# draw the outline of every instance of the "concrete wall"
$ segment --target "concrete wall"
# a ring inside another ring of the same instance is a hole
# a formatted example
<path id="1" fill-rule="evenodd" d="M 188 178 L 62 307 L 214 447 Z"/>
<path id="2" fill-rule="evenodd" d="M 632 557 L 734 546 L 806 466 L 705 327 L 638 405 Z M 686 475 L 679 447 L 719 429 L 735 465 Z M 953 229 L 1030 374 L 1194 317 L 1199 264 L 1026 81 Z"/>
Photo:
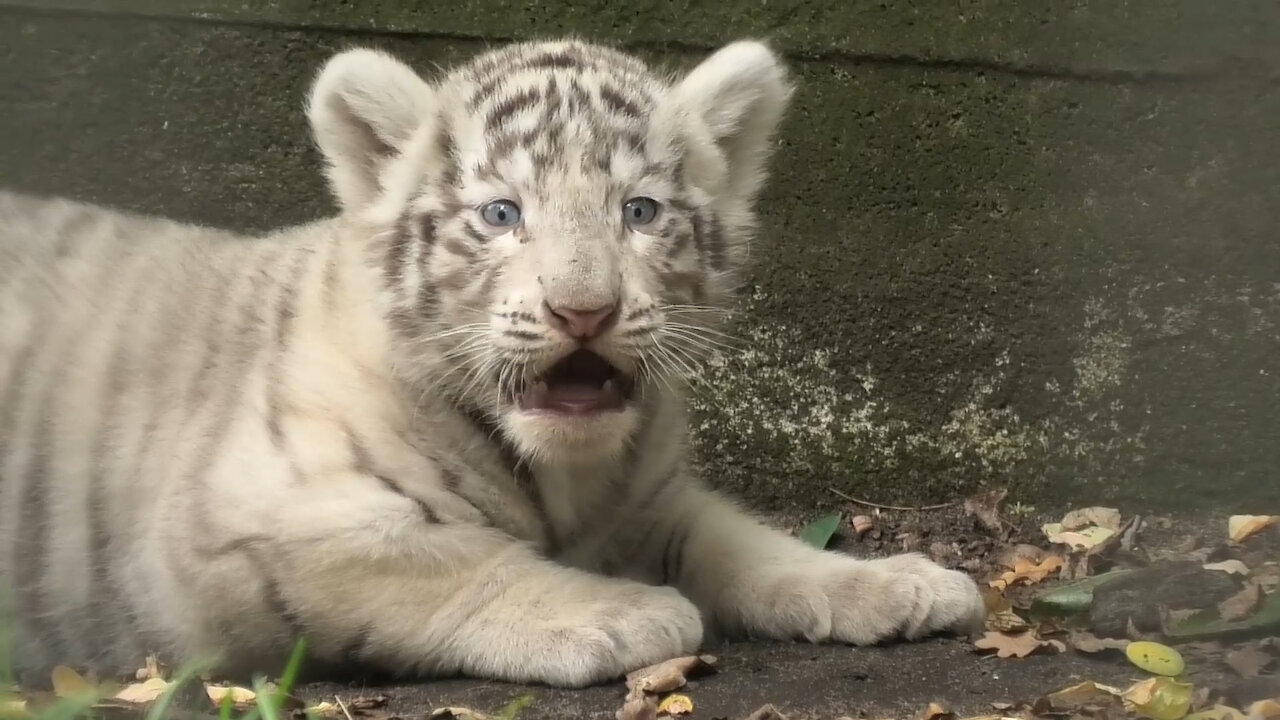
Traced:
<path id="1" fill-rule="evenodd" d="M 945 501 L 984 485 L 1009 485 L 1022 501 L 1041 505 L 1062 499 L 1131 501 L 1153 506 L 1257 509 L 1280 495 L 1280 10 L 1271 0 L 1026 3 L 1009 0 L 906 2 L 768 0 L 518 3 L 499 0 L 453 3 L 191 0 L 0 0 L 0 185 L 71 196 L 244 230 L 265 229 L 332 211 L 300 109 L 310 76 L 329 53 L 353 44 L 381 45 L 426 70 L 464 59 L 490 43 L 569 31 L 621 43 L 666 66 L 687 66 L 719 43 L 741 35 L 769 35 L 786 52 L 801 83 L 763 207 L 766 224 L 737 332 L 751 348 L 716 367 L 697 399 L 697 447 L 709 477 L 765 509 L 788 510 L 834 500 L 825 487 L 889 502 Z"/>

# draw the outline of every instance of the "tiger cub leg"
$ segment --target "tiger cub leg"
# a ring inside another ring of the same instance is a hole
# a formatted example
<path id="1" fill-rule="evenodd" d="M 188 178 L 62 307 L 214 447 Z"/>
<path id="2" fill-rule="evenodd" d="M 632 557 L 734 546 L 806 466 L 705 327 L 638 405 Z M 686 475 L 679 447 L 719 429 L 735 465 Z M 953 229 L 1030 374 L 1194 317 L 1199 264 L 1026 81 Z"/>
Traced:
<path id="1" fill-rule="evenodd" d="M 649 567 L 649 577 L 678 588 L 702 609 L 708 622 L 730 635 L 868 644 L 895 637 L 916 638 L 943 631 L 967 632 L 978 626 L 984 614 L 983 603 L 974 581 L 962 573 L 946 569 L 917 554 L 908 554 L 873 560 L 859 560 L 840 553 L 820 551 L 752 519 L 723 498 L 692 483 L 673 482 L 660 492 L 649 517 L 637 521 L 635 527 L 646 528 L 646 537 L 621 538 L 617 547 L 635 547 L 632 563 Z"/>
<path id="2" fill-rule="evenodd" d="M 674 589 L 593 574 L 550 562 L 527 544 L 488 527 L 425 516 L 421 504 L 401 494 L 386 491 L 375 478 L 352 477 L 309 492 L 288 506 L 275 506 L 274 534 L 261 556 L 279 595 L 278 606 L 308 639 L 310 648 L 322 659 L 338 661 L 352 658 L 401 674 L 439 675 L 458 674 L 520 682 L 536 681 L 561 686 L 581 686 L 617 677 L 633 669 L 697 649 L 703 636 L 699 610 Z"/>

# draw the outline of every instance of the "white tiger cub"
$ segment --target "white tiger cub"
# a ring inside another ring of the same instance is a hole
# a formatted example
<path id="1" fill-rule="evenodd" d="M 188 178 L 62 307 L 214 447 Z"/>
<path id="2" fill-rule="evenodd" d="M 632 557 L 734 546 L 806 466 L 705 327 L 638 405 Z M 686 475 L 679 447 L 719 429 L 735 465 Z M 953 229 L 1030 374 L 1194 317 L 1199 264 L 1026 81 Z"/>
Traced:
<path id="1" fill-rule="evenodd" d="M 679 387 L 711 346 L 710 326 L 743 264 L 772 137 L 791 91 L 783 67 L 765 44 L 731 43 L 672 84 L 654 75 L 639 60 L 600 46 L 568 41 L 517 44 L 481 56 L 431 84 L 383 53 L 354 49 L 330 60 L 315 84 L 308 113 L 342 211 L 336 218 L 253 239 L 61 201 L 0 195 L 0 578 L 12 594 L 20 668 L 70 662 L 112 672 L 133 667 L 149 649 L 178 661 L 218 652 L 226 670 L 272 669 L 300 635 L 319 661 L 354 660 L 400 674 L 473 676 L 581 687 L 699 647 L 707 627 L 730 635 L 862 643 L 973 628 L 983 610 L 972 580 L 913 555 L 866 561 L 814 550 L 757 522 L 689 476 Z"/>

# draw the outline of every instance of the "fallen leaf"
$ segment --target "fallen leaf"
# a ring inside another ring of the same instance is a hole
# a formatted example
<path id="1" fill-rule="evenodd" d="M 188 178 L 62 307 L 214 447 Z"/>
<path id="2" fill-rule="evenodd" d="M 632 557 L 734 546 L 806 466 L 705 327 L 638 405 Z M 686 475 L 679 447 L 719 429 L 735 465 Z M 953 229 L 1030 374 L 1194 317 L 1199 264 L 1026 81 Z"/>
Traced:
<path id="1" fill-rule="evenodd" d="M 1034 563 L 1040 563 L 1049 553 L 1044 549 L 1034 545 L 1022 543 L 1008 547 L 1001 551 L 996 560 L 1001 567 L 1011 569 L 1017 566 L 1020 560 L 1028 560 Z"/>
<path id="2" fill-rule="evenodd" d="M 633 671 L 626 676 L 626 687 L 633 693 L 664 693 L 673 691 L 686 685 L 686 676 L 698 674 L 710 669 L 716 661 L 716 657 L 709 655 L 684 656 Z"/>
<path id="3" fill-rule="evenodd" d="M 747 720 L 786 720 L 786 716 L 781 713 L 770 703 L 759 708 L 744 719 Z"/>
<path id="4" fill-rule="evenodd" d="M 1008 494 L 1008 490 L 1003 488 L 996 489 L 974 495 L 964 500 L 963 509 L 966 515 L 975 517 L 986 529 L 994 533 L 1000 533 L 1005 525 L 999 516 L 999 505 Z"/>
<path id="5" fill-rule="evenodd" d="M 656 701 L 651 697 L 641 693 L 635 696 L 629 695 L 621 708 L 615 714 L 616 720 L 654 720 L 658 717 Z"/>
<path id="6" fill-rule="evenodd" d="M 1204 569 L 1218 571 L 1226 572 L 1230 574 L 1244 575 L 1248 575 L 1250 570 L 1244 563 L 1239 560 L 1233 559 L 1223 561 L 1219 562 L 1207 563 L 1202 566 Z"/>
<path id="7" fill-rule="evenodd" d="M 1118 703 L 1122 691 L 1118 688 L 1087 681 L 1050 693 L 1033 703 L 1032 711 L 1036 716 L 1054 713 L 1065 713 L 1074 711 L 1084 707 Z"/>
<path id="8" fill-rule="evenodd" d="M 306 715 L 318 715 L 322 716 L 331 715 L 337 716 L 343 712 L 341 706 L 327 701 L 323 701 L 305 708 Z"/>
<path id="9" fill-rule="evenodd" d="M 1012 634 L 987 631 L 984 636 L 974 643 L 975 648 L 983 650 L 995 650 L 998 658 L 1010 658 L 1014 657 L 1023 658 L 1042 648 L 1050 648 L 1059 653 L 1065 651 L 1065 644 L 1057 640 L 1044 640 L 1038 637 L 1034 631 L 1029 630 L 1020 633 Z"/>
<path id="10" fill-rule="evenodd" d="M 873 528 L 875 524 L 874 520 L 871 516 L 865 515 L 855 515 L 850 520 L 850 524 L 853 530 L 857 535 L 861 535 L 867 532 Z"/>
<path id="11" fill-rule="evenodd" d="M 1180 653 L 1171 647 L 1159 643 L 1148 641 L 1136 641 L 1128 644 L 1125 650 L 1126 657 L 1136 666 L 1148 672 L 1159 675 L 1175 677 L 1181 674 L 1185 669 L 1185 662 Z"/>
<path id="12" fill-rule="evenodd" d="M 1131 642 L 1124 639 L 1100 638 L 1087 631 L 1079 630 L 1072 630 L 1068 636 L 1068 644 L 1077 650 L 1088 653 L 1095 653 L 1110 649 L 1124 651 Z"/>
<path id="13" fill-rule="evenodd" d="M 18 696 L 0 692 L 0 718 L 16 720 L 22 719 L 30 717 L 26 700 Z"/>
<path id="14" fill-rule="evenodd" d="M 1089 507 L 1068 512 L 1063 518 L 1061 523 L 1062 529 L 1067 531 L 1076 530 L 1090 526 L 1097 526 L 1108 529 L 1114 532 L 1119 531 L 1121 524 L 1121 515 L 1118 509 L 1102 507 Z"/>
<path id="15" fill-rule="evenodd" d="M 931 702 L 921 716 L 921 720 L 950 720 L 955 717 L 954 713 L 944 705 L 936 702 Z"/>
<path id="16" fill-rule="evenodd" d="M 1067 545 L 1075 551 L 1089 551 L 1111 539 L 1116 535 L 1116 531 L 1100 526 L 1092 526 L 1078 531 L 1063 531 L 1047 537 L 1050 543 Z"/>
<path id="17" fill-rule="evenodd" d="M 1168 677 L 1154 677 L 1137 683 L 1124 691 L 1122 697 L 1126 705 L 1138 715 L 1156 720 L 1179 720 L 1189 713 L 1193 688 L 1191 684 L 1181 683 Z"/>
<path id="18" fill-rule="evenodd" d="M 1019 632 L 1030 628 L 1030 624 L 1015 612 L 1010 609 L 990 613 L 985 617 L 984 628 L 988 630 L 1005 633 Z"/>
<path id="19" fill-rule="evenodd" d="M 67 698 L 78 697 L 95 694 L 95 688 L 75 670 L 63 665 L 56 665 L 51 672 L 51 683 L 54 694 L 60 698 Z"/>
<path id="20" fill-rule="evenodd" d="M 693 712 L 694 706 L 692 701 L 688 696 L 680 694 L 671 694 L 660 702 L 657 707 L 657 712 L 661 715 L 676 716 L 685 715 Z"/>
<path id="21" fill-rule="evenodd" d="M 1170 638 L 1181 640 L 1207 639 L 1235 633 L 1260 634 L 1270 633 L 1280 635 L 1280 593 L 1272 593 L 1266 597 L 1261 607 L 1248 618 L 1235 621 L 1223 620 L 1216 609 L 1201 611 L 1182 622 L 1174 624 L 1163 629 L 1164 634 Z"/>
<path id="22" fill-rule="evenodd" d="M 1230 541 L 1234 543 L 1240 543 L 1249 537 L 1266 528 L 1280 521 L 1280 516 L 1272 515 L 1261 516 L 1257 515 L 1236 515 L 1230 517 L 1228 521 L 1228 536 Z"/>
<path id="23" fill-rule="evenodd" d="M 838 528 L 843 517 L 842 513 L 837 512 L 821 517 L 807 525 L 798 532 L 798 537 L 804 542 L 818 549 L 825 549 Z"/>
<path id="24" fill-rule="evenodd" d="M 172 684 L 159 677 L 127 685 L 114 695 L 114 699 L 140 704 L 153 702 L 167 691 Z"/>
<path id="25" fill-rule="evenodd" d="M 257 696 L 255 692 L 247 688 L 232 686 L 223 686 L 208 684 L 205 689 L 208 696 L 215 705 L 221 705 L 225 698 L 230 697 L 230 701 L 237 706 L 243 707 L 254 703 Z"/>
<path id="26" fill-rule="evenodd" d="M 1222 705 L 1217 705 L 1188 715 L 1183 720 L 1246 720 L 1245 714 L 1234 708 Z"/>
<path id="27" fill-rule="evenodd" d="M 468 708 L 458 707 L 445 707 L 433 710 L 428 717 L 443 720 L 488 720 L 488 716 Z"/>
<path id="28" fill-rule="evenodd" d="M 1253 703 L 1245 710 L 1248 720 L 1273 720 L 1280 717 L 1280 699 L 1267 699 L 1258 701 Z"/>
<path id="29" fill-rule="evenodd" d="M 1059 571 L 1063 566 L 1063 559 L 1057 555 L 1048 555 L 1038 563 L 1026 558 L 1021 558 L 1015 561 L 1012 569 L 1004 573 L 998 578 L 989 582 L 990 586 L 1000 589 L 1004 589 L 1019 584 L 1035 584 L 1042 581 L 1051 574 Z"/>
<path id="30" fill-rule="evenodd" d="M 1115 570 L 1088 578 L 1083 578 L 1066 585 L 1062 585 L 1048 592 L 1037 596 L 1032 602 L 1030 613 L 1032 619 L 1037 621 L 1047 617 L 1067 617 L 1088 611 L 1092 603 L 1094 590 L 1104 584 L 1133 572 L 1133 570 Z"/>
<path id="31" fill-rule="evenodd" d="M 1226 652 L 1223 658 L 1224 662 L 1241 676 L 1245 678 L 1258 677 L 1265 668 L 1275 660 L 1275 656 L 1261 650 L 1256 644 L 1252 644 Z"/>
<path id="32" fill-rule="evenodd" d="M 1218 604 L 1219 618 L 1228 622 L 1244 619 L 1252 615 L 1261 605 L 1266 595 L 1259 584 L 1249 583 L 1241 591 Z"/>
<path id="33" fill-rule="evenodd" d="M 1120 533 L 1121 537 L 1120 542 L 1120 547 L 1122 551 L 1129 552 L 1134 551 L 1137 541 L 1138 532 L 1144 527 L 1142 516 L 1134 516 L 1121 528 Z"/>
<path id="34" fill-rule="evenodd" d="M 389 703 L 390 699 L 388 695 L 362 695 L 344 702 L 349 710 L 362 712 L 377 709 L 383 707 Z"/>

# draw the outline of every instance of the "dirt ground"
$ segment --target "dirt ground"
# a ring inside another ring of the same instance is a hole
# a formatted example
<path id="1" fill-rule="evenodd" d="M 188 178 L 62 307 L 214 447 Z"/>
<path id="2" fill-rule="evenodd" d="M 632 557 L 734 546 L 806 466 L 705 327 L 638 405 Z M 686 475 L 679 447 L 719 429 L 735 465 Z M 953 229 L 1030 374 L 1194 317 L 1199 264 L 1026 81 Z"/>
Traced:
<path id="1" fill-rule="evenodd" d="M 871 648 L 856 648 L 788 643 L 735 643 L 705 648 L 718 658 L 716 673 L 692 682 L 683 692 L 696 704 L 692 718 L 743 718 L 764 704 L 772 704 L 790 718 L 883 717 L 917 717 L 930 702 L 944 702 L 961 715 L 992 715 L 992 701 L 1033 700 L 1042 693 L 1086 679 L 1126 684 L 1143 673 L 1119 660 L 1103 660 L 1089 656 L 1032 656 L 1022 660 L 1000 660 L 978 656 L 964 643 L 943 638 L 926 641 Z M 348 701 L 355 697 L 385 695 L 389 702 L 382 711 L 416 719 L 431 709 L 457 705 L 492 715 L 513 699 L 528 692 L 535 699 L 517 716 L 521 720 L 548 718 L 613 719 L 627 691 L 621 682 L 582 690 L 565 690 L 466 680 L 449 680 L 417 684 L 381 686 L 316 683 L 302 687 L 299 693 L 306 701 L 332 701 L 335 694 Z"/>
<path id="2" fill-rule="evenodd" d="M 772 642 L 737 642 L 708 645 L 704 651 L 718 658 L 712 673 L 692 681 L 682 692 L 694 702 L 693 718 L 743 718 L 768 703 L 790 718 L 919 718 L 930 703 L 941 703 L 961 717 L 999 714 L 1010 705 L 1030 704 L 1045 694 L 1087 680 L 1124 688 L 1149 675 L 1128 662 L 1121 651 L 1085 653 L 1069 647 L 1066 652 L 1005 659 L 977 652 L 969 639 L 936 638 L 918 643 L 897 643 L 871 648 Z M 998 576 L 1009 549 L 1021 543 L 1048 547 L 1040 525 L 1055 518 L 1018 509 L 1001 508 L 999 527 L 994 529 L 960 505 L 917 512 L 881 511 L 850 503 L 830 548 L 868 557 L 904 551 L 922 551 L 948 566 L 964 568 L 984 580 Z M 369 716 L 415 718 L 444 707 L 462 707 L 493 715 L 518 696 L 529 695 L 533 700 L 518 713 L 518 718 L 614 718 L 627 692 L 622 682 L 575 691 L 458 679 L 409 684 L 315 683 L 302 686 L 296 694 L 309 702 L 385 696 L 385 703 Z M 1142 518 L 1131 549 L 1096 560 L 1094 571 L 1123 566 L 1140 567 L 1185 555 L 1211 561 L 1244 552 L 1226 545 L 1226 517 Z M 1220 660 L 1231 645 L 1204 643 L 1184 647 L 1189 679 L 1241 704 L 1264 697 L 1280 696 L 1280 678 L 1263 670 L 1258 677 L 1244 678 L 1226 668 Z M 1016 607 L 1063 581 L 1053 579 L 1005 592 Z M 1253 558 L 1280 559 L 1280 531 L 1253 545 Z M 778 523 L 793 528 L 812 518 L 779 518 Z M 850 520 L 860 515 L 856 523 L 870 528 L 858 533 Z"/>

